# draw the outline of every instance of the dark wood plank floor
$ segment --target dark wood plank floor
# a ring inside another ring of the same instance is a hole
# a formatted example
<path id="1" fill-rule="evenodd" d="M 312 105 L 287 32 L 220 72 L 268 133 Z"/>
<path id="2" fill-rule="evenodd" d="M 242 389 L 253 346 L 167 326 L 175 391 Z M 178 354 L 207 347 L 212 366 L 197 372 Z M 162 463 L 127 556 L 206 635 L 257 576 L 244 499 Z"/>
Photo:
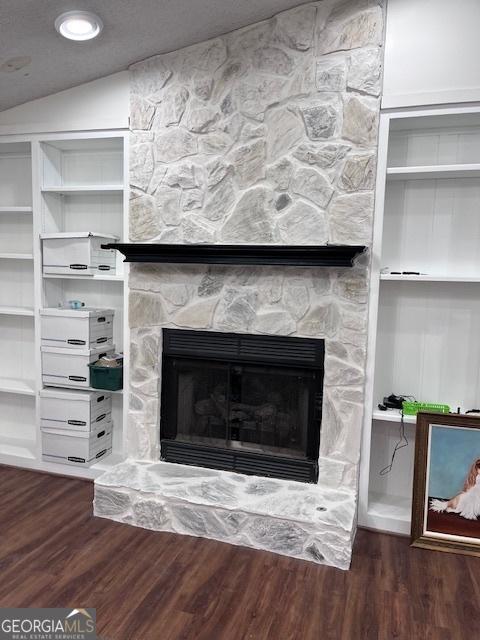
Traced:
<path id="1" fill-rule="evenodd" d="M 195 538 L 148 531 L 92 517 L 92 483 L 0 467 L 0 607 L 97 607 L 98 632 L 106 640 L 401 640 L 469 640 L 480 637 L 480 559 L 409 548 L 408 539 L 360 531 L 357 536 L 351 572 L 345 572 L 267 553 Z"/>

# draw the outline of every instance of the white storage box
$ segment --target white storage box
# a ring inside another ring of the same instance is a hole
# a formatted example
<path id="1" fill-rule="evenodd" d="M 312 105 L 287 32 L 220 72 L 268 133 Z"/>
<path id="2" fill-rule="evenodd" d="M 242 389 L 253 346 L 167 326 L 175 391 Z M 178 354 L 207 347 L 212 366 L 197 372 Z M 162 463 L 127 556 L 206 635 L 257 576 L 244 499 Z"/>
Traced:
<path id="1" fill-rule="evenodd" d="M 89 232 L 78 232 L 74 233 L 64 232 L 65 233 L 41 234 L 43 253 L 43 271 L 47 274 L 73 274 L 91 275 L 102 273 L 115 274 L 116 255 L 114 249 L 106 250 L 101 248 L 102 244 L 118 241 L 118 237 Z"/>
<path id="2" fill-rule="evenodd" d="M 41 319 L 41 345 L 46 346 L 53 346 L 71 348 L 93 348 L 100 345 L 113 345 L 113 321 L 114 311 L 110 309 L 95 309 L 83 308 L 78 310 L 68 309 L 47 308 L 40 311 Z"/>
<path id="3" fill-rule="evenodd" d="M 42 428 L 42 457 L 44 461 L 87 467 L 101 460 L 111 453 L 112 445 L 112 432 L 113 424 L 109 422 L 91 432 L 74 432 L 66 433 L 63 429 Z"/>
<path id="4" fill-rule="evenodd" d="M 94 431 L 98 426 L 111 422 L 112 397 L 110 393 L 87 391 L 68 391 L 60 389 L 43 389 L 40 393 L 40 428 L 53 428 L 58 430 L 87 432 Z"/>
<path id="5" fill-rule="evenodd" d="M 48 386 L 71 387 L 90 387 L 90 371 L 88 365 L 98 360 L 101 356 L 106 354 L 111 355 L 115 352 L 114 345 L 111 347 L 98 347 L 94 349 L 71 349 L 41 346 L 42 360 L 42 380 L 44 384 Z"/>

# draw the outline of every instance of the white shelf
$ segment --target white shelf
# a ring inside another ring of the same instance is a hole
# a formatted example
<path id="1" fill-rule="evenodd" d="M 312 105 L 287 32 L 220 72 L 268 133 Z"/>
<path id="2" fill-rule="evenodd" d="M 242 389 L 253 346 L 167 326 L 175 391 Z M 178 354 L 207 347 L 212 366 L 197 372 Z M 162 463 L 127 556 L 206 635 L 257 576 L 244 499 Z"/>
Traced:
<path id="1" fill-rule="evenodd" d="M 30 214 L 33 212 L 33 208 L 30 206 L 0 206 L 0 214 L 19 213 L 26 214 Z"/>
<path id="2" fill-rule="evenodd" d="M 28 316 L 34 317 L 34 312 L 33 308 L 22 307 L 6 306 L 0 306 L 0 315 Z"/>
<path id="3" fill-rule="evenodd" d="M 395 409 L 388 409 L 387 411 L 383 411 L 377 410 L 373 412 L 372 417 L 373 420 L 378 421 L 394 422 L 399 423 L 401 422 L 401 414 L 399 410 Z M 404 423 L 412 424 L 416 424 L 416 416 L 406 415 L 404 417 Z"/>
<path id="4" fill-rule="evenodd" d="M 371 492 L 369 496 L 368 515 L 368 524 L 373 528 L 380 530 L 403 534 L 410 534 L 411 512 L 412 503 L 410 498 L 383 494 L 379 494 Z"/>
<path id="5" fill-rule="evenodd" d="M 123 339 L 126 311 L 123 284 L 126 277 L 119 258 L 117 271 L 100 272 L 92 276 L 74 272 L 70 274 L 43 274 L 42 263 L 36 259 L 41 253 L 40 234 L 92 228 L 98 223 L 98 231 L 124 237 L 126 232 L 125 171 L 124 141 L 127 132 L 86 132 L 59 133 L 57 139 L 40 139 L 32 159 L 29 153 L 32 140 L 27 135 L 24 142 L 8 146 L 14 153 L 0 157 L 3 199 L 0 196 L 0 235 L 3 241 L 0 251 L 0 265 L 3 282 L 0 321 L 4 332 L 1 352 L 3 367 L 0 376 L 0 463 L 34 470 L 80 478 L 94 479 L 123 459 L 123 431 L 127 409 L 122 390 L 113 392 L 114 453 L 88 468 L 42 461 L 41 432 L 36 420 L 41 382 L 40 333 L 36 318 L 38 306 L 44 306 L 47 301 L 54 305 L 70 298 L 84 299 L 86 304 L 112 306 L 117 314 L 114 329 L 117 346 L 125 344 L 127 358 L 129 338 Z M 32 173 L 40 178 L 31 181 Z"/>
<path id="6" fill-rule="evenodd" d="M 3 436 L 0 441 L 0 463 L 11 464 L 23 464 L 24 460 L 33 461 L 36 459 L 36 445 L 35 441 L 27 439 L 8 437 Z"/>
<path id="7" fill-rule="evenodd" d="M 480 181 L 480 122 L 478 108 L 446 107 L 441 112 L 415 108 L 409 114 L 391 111 L 380 114 L 378 166 L 372 252 L 373 260 L 369 307 L 366 400 L 373 409 L 372 415 L 367 411 L 363 431 L 359 500 L 359 525 L 388 532 L 408 535 L 410 530 L 417 416 L 404 416 L 406 446 L 399 449 L 389 473 L 381 473 L 390 463 L 401 429 L 401 410 L 380 411 L 376 404 L 393 389 L 407 392 L 419 398 L 467 408 L 477 406 L 478 392 L 478 363 L 480 356 L 480 335 L 478 331 L 480 267 L 477 268 L 479 244 L 478 192 Z M 379 265 L 387 271 L 418 271 L 419 275 L 379 273 Z M 394 283 L 420 283 L 400 285 Z"/>
<path id="8" fill-rule="evenodd" d="M 4 160 L 25 159 L 29 159 L 31 158 L 31 154 L 32 153 L 24 151 L 26 152 L 1 152 L 0 155 L 0 159 Z"/>
<path id="9" fill-rule="evenodd" d="M 385 281 L 414 282 L 446 282 L 475 283 L 480 282 L 480 276 L 464 276 L 460 275 L 456 276 L 436 275 L 423 274 L 419 275 L 388 274 L 387 274 L 380 274 L 380 280 Z"/>
<path id="10" fill-rule="evenodd" d="M 33 254 L 22 253 L 18 253 L 0 252 L 0 259 L 6 259 L 27 260 L 33 260 Z"/>
<path id="11" fill-rule="evenodd" d="M 25 380 L 14 378 L 0 378 L 0 392 L 8 393 L 12 393 L 22 395 L 35 396 L 35 384 L 33 380 Z"/>
<path id="12" fill-rule="evenodd" d="M 458 164 L 454 165 L 442 165 L 420 166 L 393 167 L 387 168 L 387 180 L 410 180 L 433 179 L 464 178 L 476 178 L 480 177 L 480 164 Z"/>
<path id="13" fill-rule="evenodd" d="M 72 194 L 91 194 L 114 193 L 123 193 L 123 185 L 119 184 L 113 185 L 79 185 L 75 186 L 71 185 L 59 186 L 46 186 L 42 188 L 42 193 Z"/>
<path id="14" fill-rule="evenodd" d="M 86 275 L 62 274 L 43 274 L 43 278 L 48 279 L 71 279 L 89 281 L 101 281 L 120 282 L 124 281 L 124 274 L 112 275 L 94 275 L 90 276 Z"/>

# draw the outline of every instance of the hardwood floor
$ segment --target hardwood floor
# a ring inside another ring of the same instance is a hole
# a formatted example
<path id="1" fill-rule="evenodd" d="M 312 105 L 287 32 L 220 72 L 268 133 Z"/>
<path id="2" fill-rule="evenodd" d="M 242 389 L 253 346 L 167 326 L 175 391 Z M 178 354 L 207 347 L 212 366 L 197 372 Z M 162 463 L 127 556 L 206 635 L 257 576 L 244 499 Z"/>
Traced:
<path id="1" fill-rule="evenodd" d="M 148 531 L 92 517 L 93 484 L 0 466 L 0 607 L 97 607 L 98 634 L 105 640 L 467 640 L 480 637 L 480 559 L 410 548 L 407 539 L 359 530 L 351 571 L 347 572 L 285 557 L 196 538 Z"/>

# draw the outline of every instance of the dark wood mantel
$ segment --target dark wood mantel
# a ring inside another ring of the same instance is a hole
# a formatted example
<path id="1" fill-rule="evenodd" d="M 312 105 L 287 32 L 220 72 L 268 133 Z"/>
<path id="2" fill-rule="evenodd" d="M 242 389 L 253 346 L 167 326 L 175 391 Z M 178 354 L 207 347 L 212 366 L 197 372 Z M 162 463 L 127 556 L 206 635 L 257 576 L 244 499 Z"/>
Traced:
<path id="1" fill-rule="evenodd" d="M 359 245 L 292 246 L 278 245 L 221 245 L 199 244 L 159 244 L 137 243 L 112 243 L 102 245 L 103 248 L 118 250 L 125 255 L 125 262 L 164 263 L 235 265 L 273 265 L 296 266 L 325 267 L 352 267 L 355 258 L 366 251 L 366 247 Z"/>

